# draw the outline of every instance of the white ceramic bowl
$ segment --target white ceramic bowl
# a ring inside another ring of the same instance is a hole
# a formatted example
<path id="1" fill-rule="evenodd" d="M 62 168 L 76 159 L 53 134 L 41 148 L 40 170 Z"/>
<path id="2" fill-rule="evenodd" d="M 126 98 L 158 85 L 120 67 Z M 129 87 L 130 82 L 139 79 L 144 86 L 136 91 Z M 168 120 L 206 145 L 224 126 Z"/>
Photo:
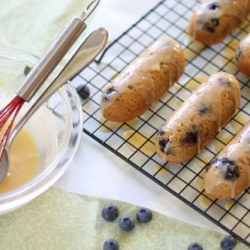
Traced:
<path id="1" fill-rule="evenodd" d="M 40 162 L 37 173 L 32 179 L 25 184 L 13 190 L 0 195 L 0 214 L 11 211 L 29 202 L 42 193 L 55 183 L 64 173 L 75 154 L 81 138 L 82 132 L 82 114 L 80 100 L 73 86 L 68 82 L 48 100 L 33 116 L 25 126 L 37 143 L 39 148 L 40 158 Z M 1 108 L 5 106 L 16 95 L 15 92 L 25 77 L 25 68 L 34 65 L 38 60 L 38 58 L 23 52 L 11 49 L 0 47 L 0 102 Z M 16 120 L 18 121 L 23 113 L 32 104 L 32 100 L 29 104 L 25 103 Z M 45 83 L 46 86 L 51 81 L 52 76 Z"/>

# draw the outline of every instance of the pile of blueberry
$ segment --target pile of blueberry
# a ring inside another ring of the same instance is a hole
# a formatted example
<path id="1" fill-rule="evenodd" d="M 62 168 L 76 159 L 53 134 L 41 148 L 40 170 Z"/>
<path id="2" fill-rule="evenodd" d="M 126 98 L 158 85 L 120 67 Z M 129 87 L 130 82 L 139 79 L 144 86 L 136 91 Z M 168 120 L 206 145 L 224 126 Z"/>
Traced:
<path id="1" fill-rule="evenodd" d="M 117 219 L 119 214 L 117 206 L 116 206 L 112 204 L 107 204 L 102 210 L 102 217 L 107 221 L 113 221 Z M 121 230 L 126 231 L 131 231 L 135 226 L 135 218 L 129 215 L 124 215 L 119 218 L 118 223 L 119 226 Z M 152 218 L 152 212 L 150 209 L 146 208 L 139 208 L 136 214 L 136 219 L 141 223 L 148 223 Z M 119 243 L 114 239 L 109 239 L 104 242 L 103 246 L 103 250 L 119 250 Z"/>
<path id="2" fill-rule="evenodd" d="M 116 220 L 118 218 L 119 212 L 117 206 L 116 206 L 112 204 L 107 204 L 102 210 L 102 218 L 107 221 L 111 222 Z M 118 223 L 119 226 L 121 230 L 126 231 L 130 231 L 134 229 L 135 225 L 135 218 L 129 215 L 124 215 L 119 218 Z M 152 212 L 150 209 L 146 208 L 140 208 L 139 210 L 138 208 L 136 215 L 136 219 L 141 223 L 147 223 L 151 221 L 152 219 Z M 233 250 L 236 245 L 236 239 L 231 236 L 226 236 L 221 240 L 220 245 L 222 250 Z M 103 250 L 119 250 L 119 244 L 117 240 L 113 239 L 109 239 L 104 242 L 103 246 Z M 196 242 L 192 242 L 188 247 L 187 250 L 203 250 L 203 248 L 201 244 Z"/>

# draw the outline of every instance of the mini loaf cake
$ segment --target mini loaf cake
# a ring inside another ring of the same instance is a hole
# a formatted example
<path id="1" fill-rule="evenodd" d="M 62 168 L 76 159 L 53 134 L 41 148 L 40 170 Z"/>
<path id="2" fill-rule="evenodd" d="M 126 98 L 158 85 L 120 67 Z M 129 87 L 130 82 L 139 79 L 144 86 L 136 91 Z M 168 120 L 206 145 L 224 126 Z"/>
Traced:
<path id="1" fill-rule="evenodd" d="M 242 0 L 238 1 L 232 0 L 206 0 L 202 2 L 200 7 L 195 11 L 191 17 L 189 27 L 189 33 L 192 38 L 206 45 L 211 45 L 216 44 L 220 42 L 237 28 L 241 25 L 242 22 L 246 19 L 250 12 L 250 0 Z"/>
<path id="2" fill-rule="evenodd" d="M 217 198 L 223 199 L 226 198 L 232 198 L 238 195 L 244 191 L 248 187 L 250 183 L 250 123 L 247 123 L 238 133 L 232 140 L 229 144 L 225 146 L 222 150 L 206 167 L 204 178 L 204 187 L 206 192 Z"/>
<path id="3" fill-rule="evenodd" d="M 194 157 L 198 153 L 210 142 L 219 130 L 227 124 L 240 105 L 240 100 L 241 96 L 239 83 L 233 75 L 223 72 L 219 72 L 211 76 L 196 89 L 194 93 L 187 99 L 181 105 L 170 117 L 167 121 L 158 131 L 156 138 L 156 152 L 165 161 L 182 163 L 187 161 Z"/>
<path id="4" fill-rule="evenodd" d="M 236 66 L 238 67 L 239 71 L 240 71 L 248 77 L 250 77 L 250 35 L 248 35 L 243 39 L 241 40 L 236 50 L 235 57 Z"/>
<path id="5" fill-rule="evenodd" d="M 180 77 L 183 74 L 185 65 L 184 53 L 179 43 L 169 38 L 163 38 L 156 41 L 151 45 L 137 58 L 129 65 L 112 81 L 107 89 L 102 95 L 100 103 L 100 109 L 103 116 L 109 120 L 119 122 L 124 122 L 132 120 L 138 116 L 142 115 L 146 110 L 163 96 L 166 92 Z"/>

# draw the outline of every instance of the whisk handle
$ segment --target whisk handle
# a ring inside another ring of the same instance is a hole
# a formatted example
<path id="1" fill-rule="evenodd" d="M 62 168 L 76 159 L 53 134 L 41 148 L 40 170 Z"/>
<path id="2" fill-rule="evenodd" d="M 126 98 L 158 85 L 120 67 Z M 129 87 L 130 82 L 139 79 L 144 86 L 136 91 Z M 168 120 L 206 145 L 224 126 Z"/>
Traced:
<path id="1" fill-rule="evenodd" d="M 58 36 L 52 44 L 47 51 L 39 61 L 32 69 L 18 89 L 16 93 L 19 96 L 27 102 L 29 102 L 41 85 L 51 73 L 55 68 L 79 36 L 86 27 L 86 25 L 83 20 L 77 17 L 73 17 L 68 24 Z"/>

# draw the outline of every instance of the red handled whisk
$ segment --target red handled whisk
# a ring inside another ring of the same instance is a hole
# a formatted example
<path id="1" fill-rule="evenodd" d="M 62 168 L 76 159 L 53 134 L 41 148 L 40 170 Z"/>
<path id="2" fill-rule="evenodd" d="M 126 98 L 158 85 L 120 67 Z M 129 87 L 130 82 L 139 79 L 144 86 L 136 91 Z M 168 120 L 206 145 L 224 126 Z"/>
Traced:
<path id="1" fill-rule="evenodd" d="M 7 123 L 9 121 L 8 125 L 1 138 L 0 141 L 1 148 L 0 153 L 0 160 L 2 157 L 4 149 L 6 146 L 10 132 L 12 128 L 12 126 L 16 117 L 24 103 L 24 101 L 20 96 L 16 96 L 16 97 L 2 109 L 1 108 L 0 115 L 0 132 Z M 10 119 L 11 115 L 13 117 Z"/>
<path id="2" fill-rule="evenodd" d="M 9 135 L 17 115 L 25 102 L 29 102 L 44 82 L 55 68 L 77 39 L 86 27 L 85 20 L 90 16 L 97 6 L 101 0 L 93 0 L 87 7 L 83 12 L 80 17 L 73 17 L 67 25 L 55 40 L 44 55 L 39 61 L 32 69 L 26 77 L 23 82 L 20 86 L 16 93 L 16 95 L 0 112 L 0 132 L 6 125 L 7 127 L 2 136 L 0 140 L 0 161 L 1 161 L 5 147 L 6 147 Z"/>

